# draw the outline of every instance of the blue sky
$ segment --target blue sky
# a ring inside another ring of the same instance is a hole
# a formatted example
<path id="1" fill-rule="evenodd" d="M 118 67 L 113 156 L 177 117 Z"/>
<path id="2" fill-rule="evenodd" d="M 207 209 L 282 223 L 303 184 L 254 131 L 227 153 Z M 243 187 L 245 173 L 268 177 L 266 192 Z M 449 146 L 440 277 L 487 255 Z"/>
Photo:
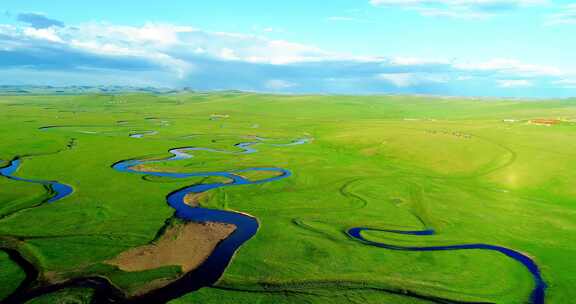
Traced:
<path id="1" fill-rule="evenodd" d="M 75 85 L 123 85 L 177 87 L 187 86 L 201 90 L 234 89 L 277 92 L 366 94 L 383 93 L 529 97 L 559 97 L 576 96 L 576 6 L 565 0 L 422 0 L 232 1 L 217 0 L 207 1 L 166 0 L 159 2 L 126 0 L 120 1 L 101 0 L 97 2 L 28 0 L 23 1 L 3 0 L 0 9 L 0 84 Z"/>

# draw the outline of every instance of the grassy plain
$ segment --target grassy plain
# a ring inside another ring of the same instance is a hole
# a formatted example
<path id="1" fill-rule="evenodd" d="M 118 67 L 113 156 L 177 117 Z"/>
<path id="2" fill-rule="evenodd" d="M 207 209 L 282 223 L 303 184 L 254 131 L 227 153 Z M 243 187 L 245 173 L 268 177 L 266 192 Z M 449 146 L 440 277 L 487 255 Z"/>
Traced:
<path id="1" fill-rule="evenodd" d="M 302 136 L 314 139 L 309 144 L 281 147 L 264 144 L 257 145 L 258 153 L 242 155 L 194 152 L 195 158 L 156 165 L 155 169 L 184 172 L 219 171 L 258 167 L 281 167 L 293 171 L 293 177 L 272 183 L 218 189 L 202 199 L 203 206 L 244 212 L 256 216 L 261 226 L 255 237 L 242 246 L 219 283 L 176 300 L 172 303 L 432 303 L 412 295 L 470 302 L 527 303 L 534 283 L 524 266 L 501 254 L 479 250 L 432 252 L 393 251 L 361 244 L 344 234 L 348 228 L 360 226 L 387 229 L 417 230 L 434 227 L 438 234 L 424 238 L 366 231 L 365 236 L 371 240 L 400 245 L 421 246 L 481 243 L 505 246 L 527 254 L 537 262 L 548 285 L 546 303 L 569 303 L 575 297 L 576 247 L 576 125 L 567 120 L 576 118 L 576 100 L 509 101 L 397 96 L 283 96 L 225 92 L 212 94 L 37 96 L 0 96 L 0 167 L 18 155 L 24 157 L 18 176 L 35 179 L 56 180 L 72 186 L 75 193 L 59 202 L 30 208 L 49 196 L 42 186 L 0 178 L 0 244 L 18 239 L 18 249 L 34 262 L 47 282 L 57 282 L 76 277 L 97 275 L 108 278 L 126 293 L 136 293 L 153 281 L 179 277 L 179 267 L 168 267 L 128 273 L 104 262 L 130 249 L 150 243 L 174 212 L 164 201 L 169 192 L 203 180 L 199 178 L 175 181 L 125 174 L 110 168 L 117 161 L 138 157 L 166 157 L 169 148 L 191 146 L 236 151 L 235 143 L 247 141 L 246 135 L 278 139 L 270 143 L 287 143 Z M 23 280 L 24 274 L 0 251 L 0 297 L 6 296 Z M 36 299 L 33 303 L 51 303 L 57 299 L 89 300 L 90 290 L 67 290 Z M 527 124 L 530 118 L 564 118 L 566 122 L 549 127 Z M 158 130 L 158 134 L 130 139 L 132 133 Z M 72 138 L 74 142 L 72 149 L 64 149 Z M 213 114 L 230 115 L 212 120 Z M 40 130 L 44 126 L 65 126 Z"/>

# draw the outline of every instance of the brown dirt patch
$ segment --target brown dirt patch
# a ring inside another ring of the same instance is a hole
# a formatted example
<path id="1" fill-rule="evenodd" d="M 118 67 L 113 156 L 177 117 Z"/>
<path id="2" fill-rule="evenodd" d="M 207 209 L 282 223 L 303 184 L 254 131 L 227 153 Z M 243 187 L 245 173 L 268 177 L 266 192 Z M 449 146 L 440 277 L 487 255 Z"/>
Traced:
<path id="1" fill-rule="evenodd" d="M 157 168 L 151 167 L 147 165 L 139 164 L 140 165 L 131 166 L 130 169 L 141 172 L 167 172 L 166 170 Z"/>
<path id="2" fill-rule="evenodd" d="M 188 223 L 169 228 L 163 236 L 158 240 L 155 243 L 130 249 L 120 254 L 112 260 L 107 261 L 108 264 L 118 266 L 121 270 L 129 272 L 141 271 L 174 265 L 180 266 L 183 272 L 188 272 L 199 266 L 212 252 L 217 245 L 235 231 L 236 227 L 229 224 L 208 222 L 210 223 Z"/>
<path id="3" fill-rule="evenodd" d="M 235 174 L 251 181 L 256 181 L 269 178 L 275 177 L 281 175 L 276 172 L 264 171 L 247 171 L 249 172 L 244 172 L 240 174 Z"/>
<path id="4" fill-rule="evenodd" d="M 194 207 L 198 207 L 200 206 L 200 202 L 207 197 L 207 192 L 202 192 L 200 193 L 188 193 L 184 198 L 184 203 L 190 206 Z"/>
<path id="5" fill-rule="evenodd" d="M 560 123 L 560 120 L 556 119 L 534 119 L 529 122 L 531 122 L 537 124 L 554 125 Z"/>

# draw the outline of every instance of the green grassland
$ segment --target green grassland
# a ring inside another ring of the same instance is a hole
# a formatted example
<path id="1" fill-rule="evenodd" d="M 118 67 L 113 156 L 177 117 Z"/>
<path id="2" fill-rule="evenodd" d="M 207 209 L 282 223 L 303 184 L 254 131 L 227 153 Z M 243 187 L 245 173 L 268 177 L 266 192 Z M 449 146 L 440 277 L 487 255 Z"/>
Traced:
<path id="1" fill-rule="evenodd" d="M 568 120 L 576 117 L 576 100 L 484 100 L 397 96 L 282 96 L 230 92 L 153 95 L 0 96 L 0 167 L 18 155 L 24 158 L 18 176 L 34 179 L 59 181 L 74 187 L 74 194 L 53 204 L 36 205 L 49 195 L 43 186 L 0 178 L 0 245 L 14 247 L 38 267 L 42 277 L 55 282 L 85 276 L 103 276 L 127 293 L 135 293 L 151 281 L 174 278 L 181 274 L 176 266 L 130 273 L 105 263 L 123 251 L 152 242 L 174 211 L 165 203 L 166 194 L 185 186 L 204 181 L 200 178 L 174 180 L 125 174 L 112 169 L 111 164 L 128 158 L 167 158 L 169 148 L 192 146 L 239 152 L 233 145 L 255 136 L 274 139 L 268 143 L 287 143 L 298 138 L 312 138 L 308 144 L 291 146 L 257 145 L 258 153 L 237 155 L 195 151 L 193 159 L 155 164 L 154 169 L 181 172 L 222 171 L 258 167 L 278 167 L 292 170 L 292 177 L 271 183 L 213 190 L 202 202 L 203 206 L 245 212 L 257 218 L 261 226 L 256 236 L 241 247 L 217 285 L 176 299 L 172 303 L 429 303 L 443 299 L 466 302 L 527 303 L 534 284 L 528 271 L 519 263 L 499 253 L 480 250 L 429 252 L 397 251 L 374 247 L 355 241 L 344 232 L 351 227 L 414 230 L 435 228 L 437 235 L 421 237 L 366 231 L 366 239 L 402 246 L 424 246 L 481 243 L 503 246 L 525 253 L 536 261 L 548 286 L 545 303 L 570 303 L 576 296 L 576 205 L 576 124 L 568 122 L 548 127 L 528 124 L 528 120 L 538 118 L 560 118 Z M 5 297 L 25 278 L 22 270 L 0 251 L 0 298 Z M 83 303 L 89 301 L 91 290 L 69 289 L 39 297 L 32 303 Z M 157 130 L 155 134 L 130 139 L 131 133 Z M 252 173 L 245 177 L 258 179 L 266 176 Z M 229 115 L 212 119 L 212 114 Z"/>

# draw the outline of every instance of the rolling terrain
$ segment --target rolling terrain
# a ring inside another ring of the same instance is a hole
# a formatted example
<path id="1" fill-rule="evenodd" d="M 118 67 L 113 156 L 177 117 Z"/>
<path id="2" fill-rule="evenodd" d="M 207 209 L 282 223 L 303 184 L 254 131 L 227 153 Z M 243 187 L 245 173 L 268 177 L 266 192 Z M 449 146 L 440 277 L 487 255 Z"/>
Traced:
<path id="1" fill-rule="evenodd" d="M 269 95 L 237 92 L 177 93 L 158 94 L 22 95 L 0 97 L 0 303 L 504 303 L 568 303 L 574 298 L 576 239 L 576 141 L 576 100 L 487 100 L 407 96 L 339 96 Z"/>

